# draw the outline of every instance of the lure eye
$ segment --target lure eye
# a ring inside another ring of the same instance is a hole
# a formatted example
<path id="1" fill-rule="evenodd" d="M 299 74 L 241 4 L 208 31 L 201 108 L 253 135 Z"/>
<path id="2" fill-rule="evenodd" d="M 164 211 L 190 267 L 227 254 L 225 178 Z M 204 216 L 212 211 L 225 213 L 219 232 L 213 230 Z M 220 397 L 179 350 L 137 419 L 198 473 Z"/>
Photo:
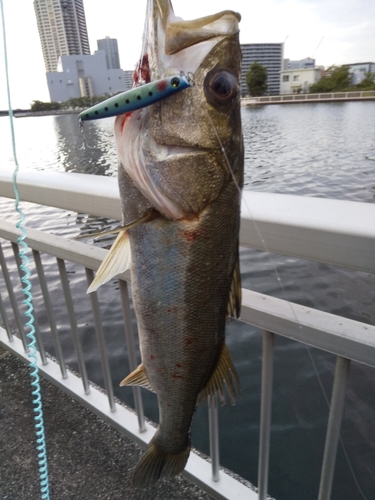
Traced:
<path id="1" fill-rule="evenodd" d="M 173 77 L 175 78 L 172 78 L 171 82 L 171 86 L 174 88 L 178 88 L 180 85 L 180 79 L 177 77 Z"/>
<path id="2" fill-rule="evenodd" d="M 207 74 L 204 84 L 205 93 L 208 101 L 212 104 L 224 105 L 232 102 L 237 96 L 238 91 L 237 88 L 237 80 L 233 74 L 228 71 L 223 70 L 221 71 L 213 70 Z"/>

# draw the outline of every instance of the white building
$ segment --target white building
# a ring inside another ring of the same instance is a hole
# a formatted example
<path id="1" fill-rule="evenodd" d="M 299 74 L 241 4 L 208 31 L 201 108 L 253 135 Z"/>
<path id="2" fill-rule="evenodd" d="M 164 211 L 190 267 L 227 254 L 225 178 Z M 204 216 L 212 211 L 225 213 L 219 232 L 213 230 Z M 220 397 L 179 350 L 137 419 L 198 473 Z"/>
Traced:
<path id="1" fill-rule="evenodd" d="M 98 50 L 92 55 L 61 56 L 59 60 L 57 71 L 46 73 L 48 87 L 51 101 L 58 102 L 64 102 L 71 98 L 84 97 L 91 97 L 95 95 L 112 95 L 125 90 L 125 82 L 123 69 L 107 69 L 106 53 L 102 50 Z"/>
<path id="2" fill-rule="evenodd" d="M 315 59 L 308 57 L 307 58 L 300 60 L 294 60 L 284 59 L 284 63 L 283 68 L 284 70 L 293 69 L 303 69 L 314 68 L 315 66 Z"/>
<path id="3" fill-rule="evenodd" d="M 284 70 L 280 72 L 280 93 L 283 94 L 308 93 L 311 86 L 318 81 L 319 81 L 322 75 L 322 69 L 318 67 L 314 68 L 302 69 L 294 69 Z"/>
<path id="4" fill-rule="evenodd" d="M 86 24 L 83 0 L 34 0 L 34 7 L 43 54 L 45 66 L 47 72 L 56 72 L 59 56 L 79 54 L 90 54 L 90 50 Z"/>
<path id="5" fill-rule="evenodd" d="M 366 62 L 364 63 L 347 64 L 343 66 L 349 67 L 349 71 L 351 75 L 351 83 L 352 85 L 356 85 L 362 82 L 365 77 L 366 73 L 370 72 L 371 73 L 375 73 L 375 63 L 373 62 Z"/>

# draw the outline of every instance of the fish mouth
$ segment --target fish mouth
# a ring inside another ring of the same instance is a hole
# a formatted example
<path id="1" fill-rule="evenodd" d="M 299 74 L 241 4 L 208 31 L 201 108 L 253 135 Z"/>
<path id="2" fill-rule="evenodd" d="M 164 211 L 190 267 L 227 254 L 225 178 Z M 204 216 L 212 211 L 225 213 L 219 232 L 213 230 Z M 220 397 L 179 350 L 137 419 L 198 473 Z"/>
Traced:
<path id="1" fill-rule="evenodd" d="M 174 158 L 184 156 L 197 155 L 211 153 L 215 152 L 219 150 L 219 148 L 207 148 L 201 147 L 183 146 L 163 144 L 157 143 L 151 136 L 149 139 L 149 146 L 150 150 L 157 161 L 160 162 Z"/>
<path id="2" fill-rule="evenodd" d="M 190 72 L 194 73 L 206 56 L 221 39 L 239 32 L 240 14 L 228 10 L 222 11 L 216 14 L 192 20 L 184 20 L 176 16 L 173 10 L 171 0 L 148 0 L 146 16 L 148 20 L 144 36 L 146 41 L 145 50 L 148 57 L 151 81 L 160 78 L 177 71 Z"/>

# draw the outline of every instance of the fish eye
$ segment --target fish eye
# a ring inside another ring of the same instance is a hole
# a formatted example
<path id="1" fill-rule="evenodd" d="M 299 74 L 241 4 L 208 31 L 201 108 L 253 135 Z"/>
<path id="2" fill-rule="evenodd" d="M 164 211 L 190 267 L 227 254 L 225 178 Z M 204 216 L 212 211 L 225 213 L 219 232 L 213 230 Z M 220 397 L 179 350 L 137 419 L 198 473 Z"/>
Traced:
<path id="1" fill-rule="evenodd" d="M 180 83 L 180 79 L 178 77 L 174 77 L 173 79 L 172 77 L 171 83 L 172 87 L 177 88 L 179 87 Z"/>
<path id="2" fill-rule="evenodd" d="M 233 101 L 237 96 L 237 80 L 233 74 L 228 71 L 223 70 L 219 71 L 215 70 L 208 73 L 204 83 L 205 93 L 208 100 L 211 104 L 227 104 Z"/>

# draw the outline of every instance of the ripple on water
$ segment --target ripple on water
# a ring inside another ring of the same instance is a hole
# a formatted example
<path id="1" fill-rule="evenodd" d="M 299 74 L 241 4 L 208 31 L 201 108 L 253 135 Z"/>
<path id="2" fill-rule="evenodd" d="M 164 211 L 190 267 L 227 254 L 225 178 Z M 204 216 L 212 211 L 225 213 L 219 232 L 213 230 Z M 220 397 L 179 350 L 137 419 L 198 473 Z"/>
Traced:
<path id="1" fill-rule="evenodd" d="M 367 158 L 374 158 L 375 102 L 360 103 L 336 103 L 272 106 L 242 109 L 245 146 L 245 189 L 369 202 L 374 203 L 375 162 Z M 280 337 L 275 340 L 275 362 L 270 491 L 276 498 L 295 500 L 316 498 L 328 411 L 307 347 Z M 325 265 L 248 249 L 240 249 L 243 287 L 368 323 L 375 324 L 375 276 Z M 15 120 L 20 168 L 88 173 L 98 175 L 116 175 L 117 159 L 112 131 L 113 118 L 85 124 L 88 143 L 97 149 L 78 150 L 82 143 L 76 115 L 19 119 Z M 233 320 L 228 323 L 228 343 L 241 380 L 242 392 L 234 409 L 229 404 L 220 410 L 221 458 L 223 464 L 256 483 L 255 473 L 258 462 L 261 360 L 261 331 Z M 349 378 L 342 435 L 358 479 L 368 498 L 375 497 L 372 475 L 375 463 L 373 372 L 353 362 Z M 124 326 L 116 280 L 99 289 L 100 309 L 116 396 L 133 405 L 131 388 L 118 388 L 119 383 L 129 371 L 126 349 L 124 343 Z M 28 227 L 61 235 L 68 238 L 78 234 L 103 231 L 118 224 L 113 220 L 23 203 Z M 85 274 L 79 267 L 67 264 L 69 279 L 89 376 L 96 383 L 103 386 L 95 329 L 91 315 Z M 75 369 L 77 364 L 55 259 L 46 255 L 42 255 L 55 317 L 66 361 Z M 340 449 L 333 490 L 333 498 L 360 498 Z M 34 301 L 40 328 L 48 351 L 55 354 L 41 293 L 31 260 Z M 334 358 L 327 353 L 310 349 L 320 378 L 328 396 L 331 390 Z M 209 451 L 206 408 L 198 408 L 192 431 L 193 444 L 205 452 Z M 0 130 L 2 137 L 1 165 L 13 166 L 8 128 L 8 117 L 0 118 Z M 0 211 L 3 217 L 14 223 L 18 220 L 11 201 L 0 198 Z M 145 414 L 157 422 L 156 396 L 145 394 Z M 23 301 L 16 267 L 11 265 L 11 275 L 18 301 Z M 0 288 L 13 328 L 15 324 L 8 298 L 4 296 L 4 282 L 0 272 Z M 112 240 L 98 240 L 93 243 L 108 248 Z M 8 244 L 3 244 L 6 257 L 10 259 L 13 252 Z"/>

